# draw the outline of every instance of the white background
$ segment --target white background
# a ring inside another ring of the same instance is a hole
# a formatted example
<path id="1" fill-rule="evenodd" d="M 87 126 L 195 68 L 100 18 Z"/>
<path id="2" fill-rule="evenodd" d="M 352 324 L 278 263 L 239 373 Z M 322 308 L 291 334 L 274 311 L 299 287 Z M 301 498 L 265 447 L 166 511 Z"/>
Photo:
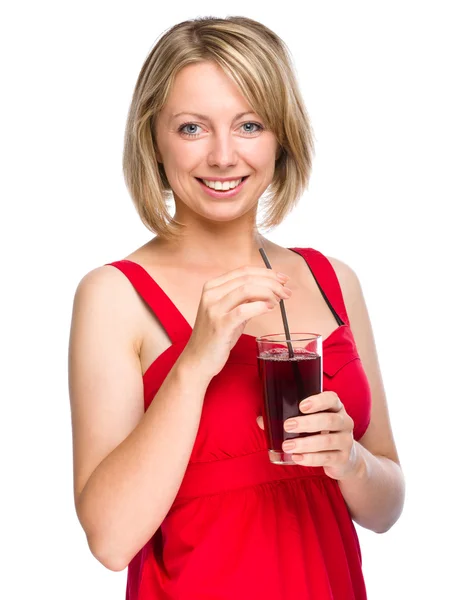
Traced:
<path id="1" fill-rule="evenodd" d="M 475 160 L 476 156 L 475 25 L 472 2 L 377 1 L 293 2 L 264 9 L 256 1 L 184 3 L 95 1 L 74 2 L 10 2 L 1 19 L 1 242 L 2 436 L 2 598 L 124 599 L 126 572 L 110 572 L 91 555 L 74 510 L 70 413 L 67 382 L 67 351 L 73 294 L 81 277 L 92 268 L 123 257 L 152 237 L 136 214 L 122 179 L 121 156 L 126 115 L 139 69 L 158 37 L 174 24 L 191 17 L 241 15 L 260 20 L 283 38 L 293 55 L 298 78 L 318 142 L 311 185 L 294 213 L 268 237 L 283 246 L 310 246 L 350 264 L 360 278 L 373 325 L 396 441 L 408 487 L 404 515 L 388 533 L 380 535 L 359 528 L 369 600 L 476 598 L 474 579 L 474 497 L 470 494 L 474 472 L 474 249 Z"/>

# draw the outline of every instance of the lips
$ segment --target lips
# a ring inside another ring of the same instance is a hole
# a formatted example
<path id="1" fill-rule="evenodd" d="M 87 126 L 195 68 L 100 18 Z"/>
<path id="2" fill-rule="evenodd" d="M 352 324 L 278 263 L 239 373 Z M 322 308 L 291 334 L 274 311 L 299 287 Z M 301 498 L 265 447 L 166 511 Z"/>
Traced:
<path id="1" fill-rule="evenodd" d="M 241 178 L 241 180 L 240 184 L 237 185 L 241 185 L 249 176 L 245 176 Z M 197 180 L 201 182 L 205 185 L 206 185 L 203 179 L 199 178 L 196 178 Z M 212 189 L 214 188 L 209 188 Z"/>
<path id="2" fill-rule="evenodd" d="M 214 189 L 207 186 L 201 178 L 195 178 L 199 183 L 205 193 L 209 196 L 216 199 L 225 200 L 229 198 L 232 198 L 239 194 L 245 185 L 247 180 L 250 176 L 245 176 L 240 183 L 236 187 L 226 191 L 218 191 Z"/>

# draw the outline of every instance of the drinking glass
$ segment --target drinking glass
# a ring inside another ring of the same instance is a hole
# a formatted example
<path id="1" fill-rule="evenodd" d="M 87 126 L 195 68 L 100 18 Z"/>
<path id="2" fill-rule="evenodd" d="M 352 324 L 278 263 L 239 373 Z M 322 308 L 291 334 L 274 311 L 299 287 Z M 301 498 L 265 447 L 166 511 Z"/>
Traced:
<path id="1" fill-rule="evenodd" d="M 322 392 L 322 335 L 312 333 L 291 333 L 287 339 L 285 333 L 263 335 L 256 339 L 258 368 L 263 398 L 263 418 L 270 462 L 275 464 L 296 465 L 291 457 L 292 453 L 286 453 L 281 449 L 284 440 L 313 435 L 305 432 L 297 433 L 284 431 L 284 420 L 304 414 L 299 409 L 299 404 L 304 398 Z"/>

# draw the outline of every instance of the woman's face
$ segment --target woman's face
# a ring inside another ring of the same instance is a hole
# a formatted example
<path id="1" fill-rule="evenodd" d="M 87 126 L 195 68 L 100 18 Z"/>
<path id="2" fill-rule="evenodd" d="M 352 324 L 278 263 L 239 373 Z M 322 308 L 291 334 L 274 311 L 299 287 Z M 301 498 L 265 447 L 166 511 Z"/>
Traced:
<path id="1" fill-rule="evenodd" d="M 210 62 L 186 66 L 180 71 L 176 78 L 167 101 L 156 120 L 155 131 L 158 149 L 157 158 L 163 165 L 174 194 L 176 205 L 176 216 L 180 221 L 192 211 L 208 219 L 219 221 L 233 220 L 256 208 L 260 197 L 272 181 L 279 146 L 273 133 L 264 129 L 264 123 L 251 108 L 237 87 L 218 66 Z M 199 179 L 233 178 L 238 179 L 248 177 L 236 195 L 229 197 L 214 197 L 208 194 Z"/>

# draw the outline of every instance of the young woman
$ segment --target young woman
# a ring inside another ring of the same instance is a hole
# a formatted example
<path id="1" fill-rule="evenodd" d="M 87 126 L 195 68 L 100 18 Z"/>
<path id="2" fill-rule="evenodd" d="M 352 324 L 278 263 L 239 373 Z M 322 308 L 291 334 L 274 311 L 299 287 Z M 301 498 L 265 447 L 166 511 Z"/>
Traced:
<path id="1" fill-rule="evenodd" d="M 80 281 L 74 300 L 70 345 L 70 381 L 74 455 L 74 490 L 76 510 L 93 555 L 108 568 L 117 572 L 128 566 L 127 600 L 192 599 L 361 600 L 366 597 L 359 544 L 353 522 L 376 532 L 386 532 L 400 516 L 404 497 L 404 480 L 394 444 L 370 321 L 357 275 L 348 265 L 313 248 L 283 248 L 261 236 L 260 227 L 276 227 L 293 208 L 309 182 L 313 149 L 312 130 L 284 42 L 264 25 L 243 17 L 195 19 L 171 27 L 154 46 L 139 75 L 127 123 L 124 156 L 124 176 L 141 219 L 156 236 L 126 257 L 93 270 Z M 291 329 L 323 335 L 324 391 L 301 404 L 302 416 L 285 422 L 286 430 L 315 434 L 296 440 L 292 452 L 295 466 L 270 464 L 263 427 L 254 337 L 283 330 L 278 303 L 284 298 Z M 256 224 L 259 199 L 266 209 L 264 224 Z M 266 269 L 258 249 L 264 247 L 273 269 Z M 166 204 L 173 199 L 176 211 L 172 218 Z"/>

